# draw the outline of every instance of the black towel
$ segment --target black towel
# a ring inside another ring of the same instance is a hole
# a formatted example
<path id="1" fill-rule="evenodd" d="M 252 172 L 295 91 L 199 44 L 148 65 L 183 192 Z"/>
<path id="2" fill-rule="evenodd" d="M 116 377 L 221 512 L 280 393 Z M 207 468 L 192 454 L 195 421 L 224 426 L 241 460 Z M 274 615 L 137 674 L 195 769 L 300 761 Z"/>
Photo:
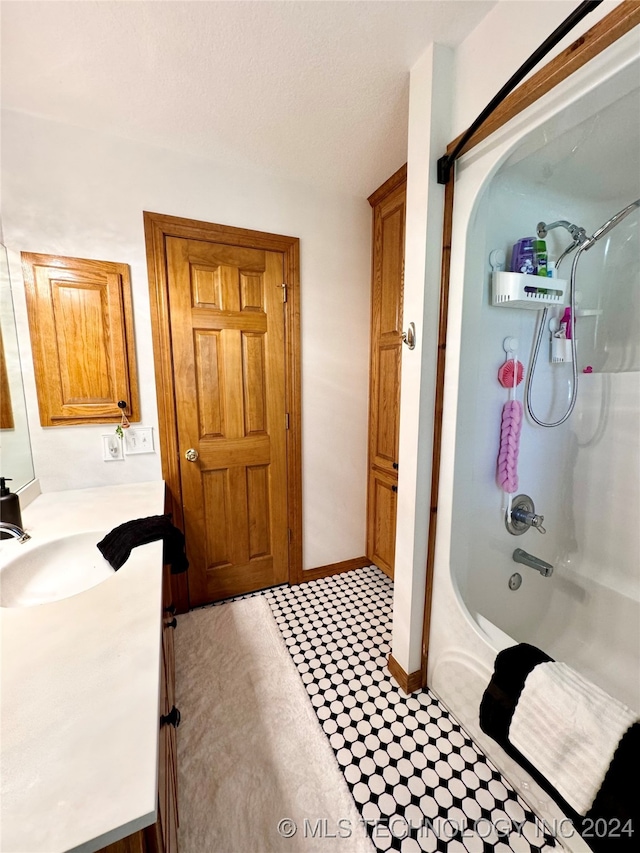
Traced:
<path id="1" fill-rule="evenodd" d="M 496 657 L 493 676 L 484 694 L 480 707 L 480 728 L 506 749 L 510 724 L 527 677 L 534 667 L 541 663 L 554 660 L 535 646 L 524 643 L 503 650 Z"/>
<path id="2" fill-rule="evenodd" d="M 533 646 L 524 643 L 503 650 L 496 657 L 494 672 L 480 705 L 480 728 L 497 741 L 509 756 L 519 763 L 558 804 L 591 849 L 597 853 L 629 853 L 636 850 L 640 833 L 640 820 L 637 792 L 637 775 L 640 764 L 640 725 L 636 723 L 630 727 L 620 741 L 599 791 L 586 815 L 582 815 L 573 809 L 553 786 L 509 741 L 510 724 L 528 675 L 538 664 L 554 661 L 547 654 Z"/>
<path id="3" fill-rule="evenodd" d="M 185 542 L 183 533 L 171 523 L 171 515 L 158 515 L 129 521 L 115 528 L 96 545 L 105 558 L 116 571 L 124 564 L 130 555 L 132 548 L 163 539 L 163 564 L 171 564 L 171 574 L 182 573 L 188 569 L 189 564 L 185 554 Z"/>

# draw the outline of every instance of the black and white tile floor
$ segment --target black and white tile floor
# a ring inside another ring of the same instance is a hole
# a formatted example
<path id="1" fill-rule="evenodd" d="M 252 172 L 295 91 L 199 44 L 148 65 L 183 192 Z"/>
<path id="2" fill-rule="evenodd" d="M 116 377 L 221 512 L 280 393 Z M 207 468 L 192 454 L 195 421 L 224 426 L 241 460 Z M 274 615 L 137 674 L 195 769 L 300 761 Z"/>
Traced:
<path id="1" fill-rule="evenodd" d="M 559 849 L 552 838 L 545 835 L 531 810 L 432 693 L 426 689 L 407 697 L 390 678 L 386 666 L 391 640 L 392 582 L 374 566 L 291 587 L 278 587 L 264 592 L 276 620 L 376 848 L 411 853 L 442 851 L 446 853 L 540 853 Z"/>

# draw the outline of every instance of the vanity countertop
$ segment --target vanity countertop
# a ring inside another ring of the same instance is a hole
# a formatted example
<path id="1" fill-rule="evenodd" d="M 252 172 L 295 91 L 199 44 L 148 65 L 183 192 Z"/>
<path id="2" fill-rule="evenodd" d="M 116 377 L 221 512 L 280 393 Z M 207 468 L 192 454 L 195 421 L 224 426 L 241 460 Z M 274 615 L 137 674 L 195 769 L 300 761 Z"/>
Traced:
<path id="1" fill-rule="evenodd" d="M 2 836 L 0 846 L 1 853 L 91 853 L 156 821 L 162 589 L 162 543 L 155 542 L 135 548 L 121 569 L 99 585 L 63 600 L 24 608 L 0 608 L 1 661 L 0 764 Z M 164 512 L 164 482 L 145 483 L 42 494 L 22 512 L 25 528 L 37 542 L 85 531 L 108 530 L 125 521 Z M 0 565 L 23 547 L 13 540 L 1 540 Z"/>

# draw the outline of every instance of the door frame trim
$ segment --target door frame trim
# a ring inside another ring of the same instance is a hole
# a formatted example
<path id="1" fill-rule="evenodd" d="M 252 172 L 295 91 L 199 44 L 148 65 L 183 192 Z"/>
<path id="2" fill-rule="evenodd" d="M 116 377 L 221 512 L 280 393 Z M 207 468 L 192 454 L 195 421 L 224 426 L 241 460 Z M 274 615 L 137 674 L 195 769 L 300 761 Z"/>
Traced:
<path id="1" fill-rule="evenodd" d="M 162 469 L 162 474 L 166 484 L 174 523 L 184 530 L 180 475 L 175 386 L 172 365 L 172 352 L 166 254 L 166 237 L 173 237 L 221 243 L 235 246 L 281 252 L 283 256 L 287 299 L 285 306 L 285 401 L 289 415 L 289 428 L 287 432 L 287 487 L 288 523 L 290 532 L 288 573 L 290 583 L 299 583 L 302 578 L 302 488 L 301 423 L 300 307 L 299 238 L 279 235 L 144 211 L 143 215 L 148 274 Z M 189 609 L 188 573 L 171 576 L 177 609 L 181 612 Z"/>

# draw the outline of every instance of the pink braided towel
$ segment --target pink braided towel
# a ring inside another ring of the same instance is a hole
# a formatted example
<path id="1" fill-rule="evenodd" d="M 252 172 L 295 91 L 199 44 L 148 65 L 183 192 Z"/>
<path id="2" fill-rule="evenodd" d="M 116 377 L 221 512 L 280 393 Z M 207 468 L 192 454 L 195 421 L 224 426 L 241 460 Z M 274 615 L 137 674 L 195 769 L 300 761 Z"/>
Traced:
<path id="1" fill-rule="evenodd" d="M 497 483 L 506 493 L 513 494 L 517 491 L 518 487 L 517 460 L 518 462 L 519 443 L 523 413 L 522 404 L 516 400 L 506 402 L 503 408 L 502 415 L 500 445 L 497 467 Z"/>

